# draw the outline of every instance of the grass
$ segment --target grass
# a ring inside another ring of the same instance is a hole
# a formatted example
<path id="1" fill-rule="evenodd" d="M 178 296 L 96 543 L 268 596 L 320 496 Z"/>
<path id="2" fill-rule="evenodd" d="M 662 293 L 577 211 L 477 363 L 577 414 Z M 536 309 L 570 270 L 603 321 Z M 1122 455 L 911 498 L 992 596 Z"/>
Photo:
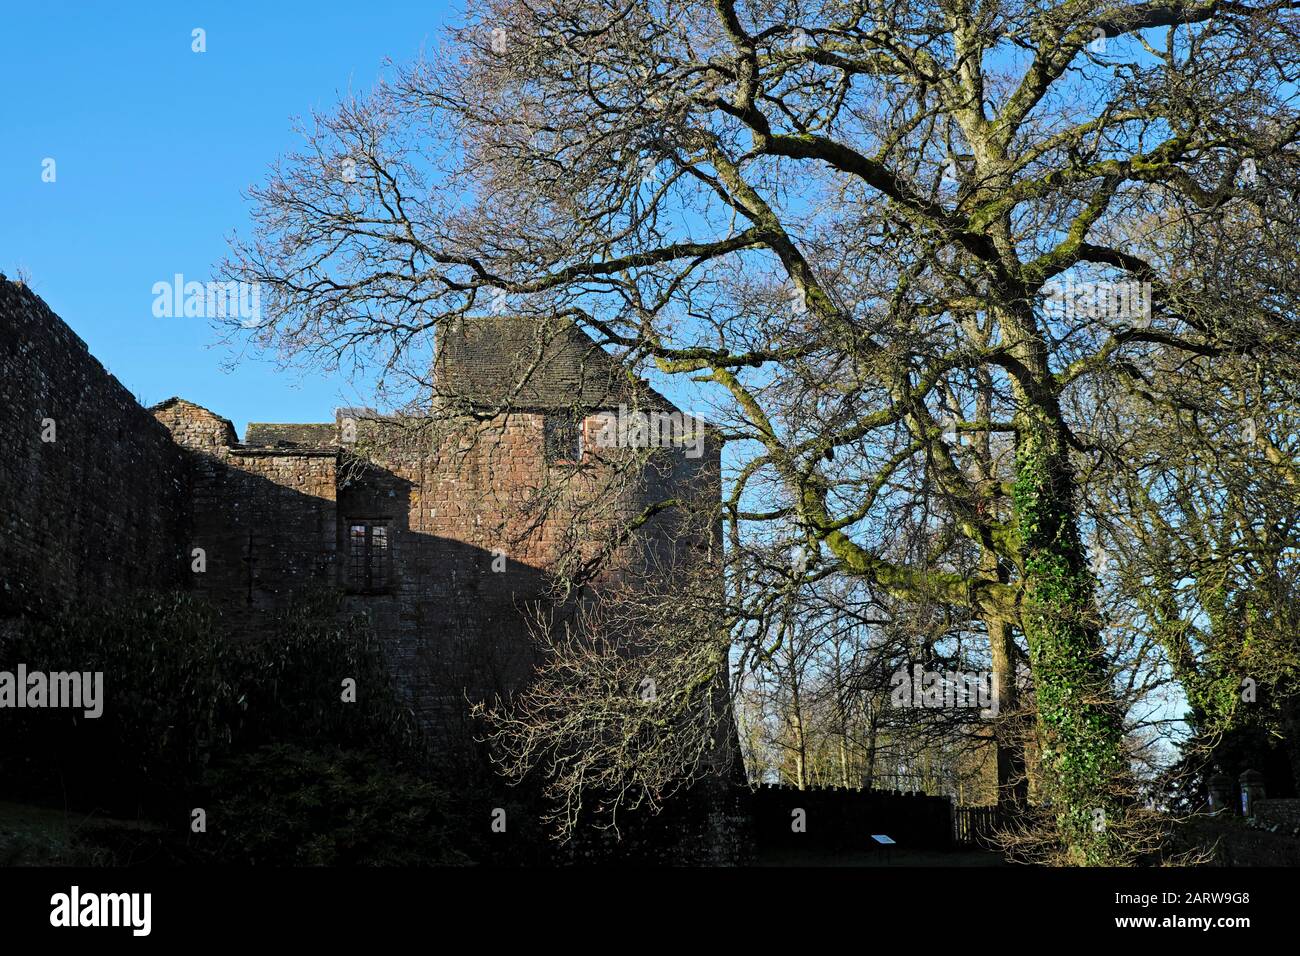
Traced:
<path id="1" fill-rule="evenodd" d="M 162 830 L 157 824 L 117 819 L 14 802 L 0 801 L 0 866 L 85 866 L 110 865 L 119 861 L 115 847 L 130 843 Z"/>

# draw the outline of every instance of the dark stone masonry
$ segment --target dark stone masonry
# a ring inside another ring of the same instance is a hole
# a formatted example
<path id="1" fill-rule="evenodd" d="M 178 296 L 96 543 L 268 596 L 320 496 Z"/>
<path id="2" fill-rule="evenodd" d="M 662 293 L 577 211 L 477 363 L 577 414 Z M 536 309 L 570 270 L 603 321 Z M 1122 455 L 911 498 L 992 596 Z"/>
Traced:
<path id="1" fill-rule="evenodd" d="M 189 509 L 185 453 L 162 424 L 89 354 L 86 345 L 29 290 L 0 278 L 0 468 L 0 620 L 24 614 L 39 614 L 58 606 L 141 586 L 182 586 Z"/>
<path id="2" fill-rule="evenodd" d="M 629 383 L 601 348 L 571 325 L 538 330 L 505 318 L 468 322 L 441 344 L 435 365 L 435 397 L 423 415 L 384 418 L 367 409 L 339 409 L 330 423 L 250 424 L 241 442 L 230 420 L 178 396 L 147 410 L 90 354 L 85 344 L 29 289 L 0 277 L 0 436 L 6 453 L 0 457 L 0 627 L 77 601 L 104 600 L 138 587 L 197 590 L 220 609 L 232 638 L 255 638 L 276 612 L 319 587 L 343 594 L 347 610 L 366 613 L 384 641 L 399 686 L 434 739 L 466 732 L 467 701 L 517 689 L 533 667 L 525 620 L 542 597 L 554 562 L 589 551 L 605 530 L 665 494 L 715 493 L 720 461 L 715 441 L 694 457 L 672 448 L 667 466 L 648 470 L 616 494 L 583 495 L 597 489 L 599 415 L 632 402 L 672 413 L 672 406 L 642 383 Z M 673 556 L 691 543 L 664 516 L 638 546 L 615 553 L 612 568 Z M 732 854 L 699 847 L 695 858 L 716 860 Z"/>
<path id="3" fill-rule="evenodd" d="M 507 318 L 478 319 L 445 336 L 434 363 L 434 395 L 421 415 L 382 416 L 369 409 L 338 409 L 332 422 L 249 424 L 242 442 L 230 420 L 178 396 L 145 410 L 38 296 L 0 276 L 0 440 L 0 630 L 71 604 L 109 600 L 137 588 L 189 589 L 217 606 L 231 639 L 258 639 L 282 610 L 319 589 L 342 596 L 345 612 L 365 614 L 384 643 L 396 683 L 436 746 L 461 744 L 472 736 L 467 702 L 510 693 L 526 683 L 534 665 L 527 620 L 547 599 L 548 574 L 558 561 L 585 555 L 648 504 L 671 496 L 716 502 L 720 469 L 719 444 L 703 432 L 695 454 L 674 446 L 624 481 L 610 482 L 600 434 L 606 415 L 629 406 L 673 415 L 677 409 L 643 383 L 629 382 L 601 348 L 570 324 L 537 327 Z M 842 840 L 857 848 L 870 847 L 872 833 L 887 832 L 910 846 L 944 848 L 951 842 L 947 799 L 909 795 L 745 787 L 733 727 L 719 728 L 725 771 L 667 800 L 660 815 L 628 830 L 617 843 L 609 831 L 584 832 L 568 848 L 573 862 L 619 859 L 662 864 L 745 863 L 757 852 L 777 852 Z M 613 551 L 595 588 L 631 569 L 670 563 L 702 545 L 700 531 L 685 529 L 665 513 L 647 524 L 648 534 Z M 794 808 L 807 817 L 807 831 L 791 829 Z"/>

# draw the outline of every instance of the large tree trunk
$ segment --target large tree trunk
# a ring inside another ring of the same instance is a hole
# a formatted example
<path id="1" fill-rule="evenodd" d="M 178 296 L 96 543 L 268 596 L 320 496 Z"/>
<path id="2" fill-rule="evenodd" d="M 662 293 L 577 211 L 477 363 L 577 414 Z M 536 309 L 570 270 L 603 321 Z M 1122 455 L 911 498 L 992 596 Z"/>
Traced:
<path id="1" fill-rule="evenodd" d="M 1110 824 L 1119 820 L 1130 788 L 1131 775 L 1124 752 L 1122 717 L 1101 642 L 1092 581 L 1079 535 L 1074 483 L 1059 409 L 1054 401 L 1018 392 L 1016 478 L 1013 495 L 1017 530 L 1023 563 L 1024 598 L 1020 623 L 1028 643 L 1035 688 L 1044 798 L 1049 799 L 1059 837 L 1073 865 L 1103 865 L 1121 862 L 1123 849 Z"/>

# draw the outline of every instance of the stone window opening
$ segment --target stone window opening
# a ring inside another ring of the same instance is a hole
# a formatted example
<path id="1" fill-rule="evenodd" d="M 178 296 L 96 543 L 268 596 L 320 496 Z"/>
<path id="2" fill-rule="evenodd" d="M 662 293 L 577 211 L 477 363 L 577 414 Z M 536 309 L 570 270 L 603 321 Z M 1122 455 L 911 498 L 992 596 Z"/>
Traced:
<path id="1" fill-rule="evenodd" d="M 576 465 L 581 463 L 584 451 L 583 430 L 583 418 L 581 414 L 573 412 L 547 414 L 544 419 L 544 451 L 546 464 Z"/>
<path id="2" fill-rule="evenodd" d="M 350 519 L 348 523 L 348 583 L 352 590 L 371 593 L 386 591 L 389 587 L 391 563 L 391 545 L 388 520 Z"/>

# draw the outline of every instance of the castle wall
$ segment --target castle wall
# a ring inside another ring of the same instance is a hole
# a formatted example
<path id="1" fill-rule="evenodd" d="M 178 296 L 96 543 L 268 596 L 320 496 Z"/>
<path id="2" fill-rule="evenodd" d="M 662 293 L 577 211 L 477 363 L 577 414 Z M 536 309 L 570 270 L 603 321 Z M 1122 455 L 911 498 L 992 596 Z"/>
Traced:
<path id="1" fill-rule="evenodd" d="M 10 614 L 114 594 L 135 586 L 191 588 L 211 599 L 224 613 L 234 637 L 257 635 L 273 624 L 274 616 L 315 587 L 344 591 L 347 609 L 370 615 L 413 702 L 429 718 L 463 715 L 466 695 L 479 700 L 520 686 L 533 666 L 526 619 L 546 588 L 546 573 L 559 561 L 589 554 L 600 530 L 717 469 L 717 449 L 694 461 L 678 453 L 615 496 L 601 493 L 597 471 L 546 462 L 543 413 L 526 411 L 480 419 L 454 416 L 404 420 L 399 430 L 386 420 L 363 420 L 359 449 L 372 461 L 362 470 L 334 442 L 312 448 L 242 448 L 231 422 L 193 403 L 174 398 L 147 412 L 89 353 L 84 343 L 28 289 L 0 281 L 0 390 L 0 437 L 7 454 L 0 456 L 0 557 L 4 606 Z M 391 533 L 386 586 L 362 593 L 348 572 L 348 520 L 382 521 Z M 666 559 L 678 544 L 667 526 L 640 553 L 627 546 L 617 559 L 633 566 L 653 552 Z M 595 416 L 585 422 L 589 466 L 598 460 Z M 40 440 L 45 419 L 53 420 L 53 442 Z"/>
<path id="2" fill-rule="evenodd" d="M 89 353 L 84 343 L 32 292 L 0 278 L 0 622 L 82 601 L 107 600 L 136 587 L 194 589 L 219 606 L 232 638 L 257 637 L 273 624 L 275 615 L 315 588 L 343 591 L 347 609 L 368 614 L 384 642 L 398 683 L 433 734 L 468 740 L 466 699 L 485 699 L 521 686 L 533 666 L 527 617 L 547 586 L 546 573 L 556 562 L 587 554 L 610 524 L 719 471 L 716 446 L 700 460 L 676 456 L 614 494 L 600 493 L 600 471 L 546 462 L 543 413 L 524 412 L 484 419 L 419 418 L 402 441 L 379 441 L 363 468 L 337 443 L 313 447 L 241 447 L 230 421 L 178 398 L 146 411 Z M 349 569 L 349 521 L 382 523 L 389 530 L 388 571 L 383 586 L 361 589 Z M 668 558 L 684 542 L 663 522 L 642 551 L 627 545 L 615 559 L 632 566 L 651 554 Z M 595 445 L 588 418 L 587 446 Z"/>
<path id="3" fill-rule="evenodd" d="M 430 727 L 454 736 L 463 730 L 466 696 L 477 701 L 507 693 L 525 680 L 533 663 L 526 616 L 545 588 L 544 572 L 562 551 L 561 533 L 554 519 L 530 525 L 527 514 L 531 498 L 545 481 L 541 416 L 522 413 L 486 421 L 411 420 L 401 425 L 362 425 L 360 446 L 373 465 L 355 476 L 340 494 L 341 518 L 390 517 L 393 536 L 393 590 L 389 595 L 352 595 L 350 606 L 370 614 L 392 645 L 390 654 L 413 679 L 413 702 Z"/>
<path id="4" fill-rule="evenodd" d="M 336 588 L 337 519 L 336 512 L 337 453 L 327 450 L 246 449 L 238 447 L 232 423 L 206 409 L 180 399 L 171 399 L 151 411 L 186 451 L 190 517 L 186 585 L 219 606 L 234 637 L 257 637 L 273 625 L 276 615 L 315 588 Z"/>
<path id="5" fill-rule="evenodd" d="M 194 404 L 174 398 L 153 410 L 187 452 L 192 514 L 186 548 L 202 548 L 204 570 L 188 574 L 188 585 L 218 604 L 236 636 L 255 636 L 273 624 L 276 615 L 314 586 L 342 590 L 347 611 L 366 614 L 383 640 L 402 689 L 429 729 L 455 735 L 465 730 L 466 700 L 486 700 L 522 686 L 535 663 L 528 627 L 547 586 L 547 574 L 560 560 L 589 555 L 602 530 L 639 512 L 649 502 L 676 493 L 701 473 L 717 474 L 717 454 L 693 460 L 676 453 L 616 495 L 603 493 L 593 430 L 599 420 L 588 417 L 586 470 L 546 462 L 543 412 L 519 412 L 482 419 L 461 416 L 361 420 L 356 443 L 329 442 L 317 448 L 249 448 L 236 445 L 231 423 Z M 349 528 L 352 521 L 383 524 L 387 530 L 386 575 L 381 587 L 362 587 L 349 570 Z M 676 538 L 665 529 L 640 550 L 627 545 L 615 560 L 631 565 L 646 561 L 648 551 L 669 560 Z"/>
<path id="6" fill-rule="evenodd" d="M 182 582 L 186 505 L 185 472 L 181 453 L 164 429 L 89 352 L 84 342 L 31 291 L 0 276 L 0 618 L 41 612 L 139 586 L 176 587 Z"/>

